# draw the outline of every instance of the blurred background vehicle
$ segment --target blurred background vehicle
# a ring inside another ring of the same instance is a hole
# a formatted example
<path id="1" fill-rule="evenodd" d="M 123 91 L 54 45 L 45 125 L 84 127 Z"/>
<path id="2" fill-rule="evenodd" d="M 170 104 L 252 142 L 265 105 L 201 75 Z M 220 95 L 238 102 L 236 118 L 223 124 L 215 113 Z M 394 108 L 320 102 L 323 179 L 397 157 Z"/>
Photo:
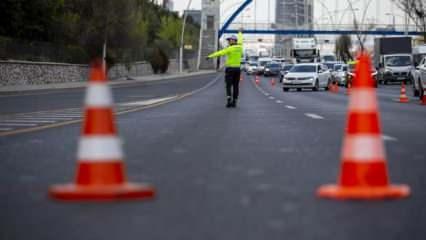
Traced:
<path id="1" fill-rule="evenodd" d="M 258 63 L 256 62 L 249 62 L 247 65 L 247 66 L 246 70 L 247 74 L 252 75 L 250 74 L 255 74 L 257 73 L 257 69 Z"/>
<path id="2" fill-rule="evenodd" d="M 292 67 L 288 73 L 283 80 L 283 91 L 287 91 L 290 89 L 297 89 L 297 91 L 301 91 L 304 88 L 308 88 L 314 91 L 318 91 L 321 87 L 328 91 L 328 85 L 331 80 L 331 76 L 330 72 L 325 65 L 318 63 L 312 63 L 310 64 L 298 64 Z"/>
<path id="3" fill-rule="evenodd" d="M 265 65 L 264 74 L 264 76 L 278 76 L 280 73 L 281 68 L 282 70 L 281 64 L 277 62 L 270 62 Z"/>
<path id="4" fill-rule="evenodd" d="M 257 64 L 258 62 L 257 69 L 257 73 L 258 75 L 262 75 L 264 72 L 266 64 L 272 61 L 272 59 L 270 58 L 259 58 Z"/>
<path id="5" fill-rule="evenodd" d="M 285 77 L 285 76 L 290 70 L 294 65 L 292 64 L 284 64 L 284 66 L 282 68 L 280 72 L 280 76 L 279 81 L 282 82 L 284 77 Z"/>
<path id="6" fill-rule="evenodd" d="M 352 62 L 348 62 L 347 67 L 346 80 L 345 87 L 348 87 L 348 84 L 353 85 L 353 80 L 355 77 L 355 72 L 357 61 L 350 61 Z M 372 65 L 371 74 L 374 83 L 373 84 L 376 89 L 378 87 L 377 74 L 378 73 L 376 69 Z"/>
<path id="7" fill-rule="evenodd" d="M 348 68 L 347 64 L 338 64 L 336 69 L 336 65 L 335 67 L 333 75 L 334 75 L 334 81 L 336 81 L 338 85 L 343 86 L 347 85 L 346 84 L 347 72 Z"/>
<path id="8" fill-rule="evenodd" d="M 424 96 L 426 84 L 426 57 L 423 57 L 423 58 L 420 62 L 416 67 L 415 70 L 416 68 L 415 74 L 413 74 L 413 94 L 415 97 L 419 96 L 421 100 L 423 96 Z"/>
<path id="9" fill-rule="evenodd" d="M 389 38 L 376 38 L 374 44 L 374 61 L 377 69 L 379 69 L 377 77 L 379 83 L 383 84 L 387 84 L 390 82 L 399 82 L 403 81 L 407 83 L 411 80 L 410 77 L 410 73 L 413 67 L 412 54 L 412 39 L 409 37 L 391 37 Z"/>

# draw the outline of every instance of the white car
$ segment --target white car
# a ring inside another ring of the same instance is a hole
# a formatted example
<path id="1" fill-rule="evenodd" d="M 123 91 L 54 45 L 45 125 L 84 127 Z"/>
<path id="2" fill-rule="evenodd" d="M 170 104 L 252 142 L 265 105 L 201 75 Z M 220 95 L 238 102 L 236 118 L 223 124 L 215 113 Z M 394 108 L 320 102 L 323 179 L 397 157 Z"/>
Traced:
<path id="1" fill-rule="evenodd" d="M 337 69 L 335 65 L 334 78 L 334 79 L 340 86 L 344 86 L 346 85 L 347 73 L 347 65 L 345 64 L 341 64 L 337 66 Z"/>
<path id="2" fill-rule="evenodd" d="M 424 57 L 420 62 L 418 66 L 416 67 L 414 71 L 411 72 L 411 75 L 413 83 L 413 92 L 414 96 L 419 96 L 420 98 L 421 99 L 425 93 L 426 83 L 426 57 Z"/>
<path id="3" fill-rule="evenodd" d="M 258 64 L 255 62 L 250 62 L 247 64 L 246 71 L 249 74 L 256 74 L 257 72 L 257 68 Z"/>
<path id="4" fill-rule="evenodd" d="M 292 67 L 290 71 L 285 76 L 283 80 L 283 91 L 287 91 L 290 89 L 297 89 L 297 91 L 301 91 L 304 88 L 309 88 L 313 90 L 313 91 L 317 91 L 321 88 L 328 90 L 329 83 L 331 82 L 331 76 L 330 72 L 327 67 L 323 64 L 319 63 L 312 63 L 308 64 L 298 64 Z"/>

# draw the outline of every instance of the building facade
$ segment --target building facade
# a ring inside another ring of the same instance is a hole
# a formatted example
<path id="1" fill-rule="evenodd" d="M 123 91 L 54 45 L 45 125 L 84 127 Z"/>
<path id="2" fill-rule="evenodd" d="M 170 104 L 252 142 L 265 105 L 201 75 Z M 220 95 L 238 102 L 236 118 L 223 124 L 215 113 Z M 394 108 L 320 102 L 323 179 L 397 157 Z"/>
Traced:
<path id="1" fill-rule="evenodd" d="M 275 24 L 277 29 L 313 29 L 314 0 L 276 0 Z M 275 42 L 274 55 L 289 56 L 291 43 L 291 38 L 296 36 L 278 35 L 275 38 Z"/>
<path id="2" fill-rule="evenodd" d="M 202 0 L 201 30 L 200 43 L 201 47 L 199 56 L 201 56 L 199 60 L 200 63 L 199 68 L 202 69 L 214 69 L 216 65 L 214 60 L 206 60 L 205 58 L 208 54 L 217 50 L 218 48 L 218 33 L 220 26 L 220 0 Z"/>

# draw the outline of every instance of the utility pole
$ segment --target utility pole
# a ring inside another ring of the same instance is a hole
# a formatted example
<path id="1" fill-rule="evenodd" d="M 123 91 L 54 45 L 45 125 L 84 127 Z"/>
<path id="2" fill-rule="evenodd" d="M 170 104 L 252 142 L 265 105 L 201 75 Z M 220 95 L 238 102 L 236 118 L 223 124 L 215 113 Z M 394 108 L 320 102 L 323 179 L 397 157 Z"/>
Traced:
<path id="1" fill-rule="evenodd" d="M 185 11 L 184 10 L 183 17 L 182 29 L 180 42 L 179 59 L 179 72 L 182 73 L 183 71 L 183 65 L 184 41 L 184 36 L 186 23 L 187 15 Z M 186 10 L 189 10 L 190 6 L 191 6 L 192 0 L 189 0 Z"/>

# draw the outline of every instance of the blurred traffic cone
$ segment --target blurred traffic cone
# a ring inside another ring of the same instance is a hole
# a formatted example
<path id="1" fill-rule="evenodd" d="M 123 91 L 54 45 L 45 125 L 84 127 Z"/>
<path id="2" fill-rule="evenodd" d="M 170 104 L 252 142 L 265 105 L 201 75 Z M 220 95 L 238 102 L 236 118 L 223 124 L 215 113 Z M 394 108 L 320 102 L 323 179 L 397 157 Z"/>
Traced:
<path id="1" fill-rule="evenodd" d="M 410 193 L 409 187 L 405 185 L 390 185 L 389 183 L 385 153 L 381 132 L 376 94 L 370 73 L 371 65 L 369 55 L 362 54 L 356 67 L 356 75 L 350 98 L 348 113 L 347 127 L 342 152 L 342 159 L 340 176 L 337 185 L 329 185 L 321 186 L 316 193 L 320 197 L 339 199 L 373 199 L 396 198 L 407 197 Z"/>
<path id="2" fill-rule="evenodd" d="M 241 72 L 240 77 L 240 82 L 242 82 L 244 80 L 243 75 Z"/>
<path id="3" fill-rule="evenodd" d="M 255 82 L 258 86 L 260 83 L 260 81 L 258 76 L 256 74 L 255 78 Z"/>
<path id="4" fill-rule="evenodd" d="M 350 95 L 351 93 L 351 87 L 352 89 L 351 83 L 349 83 L 347 84 L 346 95 Z"/>
<path id="5" fill-rule="evenodd" d="M 271 86 L 275 86 L 276 83 L 275 78 L 272 78 L 271 81 Z"/>
<path id="6" fill-rule="evenodd" d="M 408 103 L 409 101 L 409 99 L 406 94 L 406 88 L 404 82 L 402 82 L 401 86 L 400 97 L 399 102 L 402 103 Z"/>
<path id="7" fill-rule="evenodd" d="M 339 87 L 337 83 L 335 82 L 333 82 L 333 91 L 334 93 L 338 93 L 339 91 Z"/>
<path id="8" fill-rule="evenodd" d="M 424 94 L 422 98 L 421 104 L 424 105 L 426 105 L 426 94 Z M 424 92 L 426 91 L 425 89 Z"/>
<path id="9" fill-rule="evenodd" d="M 78 151 L 78 163 L 76 179 L 74 183 L 52 186 L 49 190 L 49 194 L 53 199 L 70 201 L 89 200 L 107 201 L 110 200 L 123 200 L 152 198 L 154 195 L 154 189 L 150 186 L 126 182 L 125 169 L 123 161 L 123 154 L 120 140 L 117 136 L 117 132 L 113 112 L 113 101 L 110 89 L 107 83 L 106 75 L 100 63 L 96 62 L 91 68 L 90 73 L 90 79 L 86 93 L 85 106 L 85 117 L 82 129 L 82 135 L 79 142 Z"/>

